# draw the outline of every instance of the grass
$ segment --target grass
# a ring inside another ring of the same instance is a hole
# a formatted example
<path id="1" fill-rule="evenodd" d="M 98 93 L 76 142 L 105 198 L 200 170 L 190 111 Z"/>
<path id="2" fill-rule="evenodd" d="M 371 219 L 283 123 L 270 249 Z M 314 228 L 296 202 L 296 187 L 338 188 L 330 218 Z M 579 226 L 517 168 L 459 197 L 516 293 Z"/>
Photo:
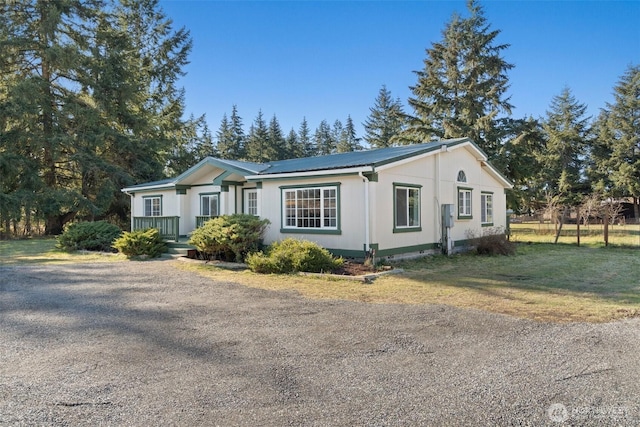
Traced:
<path id="1" fill-rule="evenodd" d="M 107 262 L 120 261 L 126 259 L 124 256 L 81 251 L 70 253 L 56 249 L 56 240 L 53 238 L 46 239 L 42 238 L 32 239 L 0 241 L 0 265 L 6 264 L 47 263 L 45 264 L 56 263 L 95 262 Z"/>
<path id="2" fill-rule="evenodd" d="M 516 255 L 509 257 L 483 257 L 472 255 L 459 255 L 451 257 L 435 256 L 398 264 L 405 270 L 405 274 L 381 276 L 371 285 L 336 279 L 332 280 L 286 275 L 260 275 L 249 272 L 233 272 L 202 265 L 188 265 L 179 267 L 192 270 L 215 279 L 237 282 L 247 286 L 278 291 L 295 291 L 308 298 L 339 299 L 375 303 L 422 304 L 441 304 L 482 310 L 541 321 L 566 322 L 604 322 L 640 315 L 640 252 L 634 249 L 616 248 L 596 248 L 541 244 L 521 244 Z"/>
<path id="3" fill-rule="evenodd" d="M 477 309 L 535 320 L 559 322 L 604 322 L 629 317 L 640 316 L 640 250 L 622 247 L 607 248 L 561 244 L 527 244 L 521 243 L 515 256 L 482 257 L 473 255 L 433 256 L 397 264 L 405 270 L 403 274 L 381 276 L 372 284 L 327 277 L 322 278 L 292 275 L 262 275 L 244 271 L 231 271 L 199 263 L 176 263 L 178 269 L 191 270 L 215 280 L 234 282 L 250 287 L 279 291 L 296 292 L 308 298 L 349 300 L 371 303 L 425 304 L 444 304 L 458 307 Z M 0 241 L 0 264 L 102 262 L 123 261 L 126 257 L 87 253 L 67 253 L 56 250 L 54 239 Z"/>

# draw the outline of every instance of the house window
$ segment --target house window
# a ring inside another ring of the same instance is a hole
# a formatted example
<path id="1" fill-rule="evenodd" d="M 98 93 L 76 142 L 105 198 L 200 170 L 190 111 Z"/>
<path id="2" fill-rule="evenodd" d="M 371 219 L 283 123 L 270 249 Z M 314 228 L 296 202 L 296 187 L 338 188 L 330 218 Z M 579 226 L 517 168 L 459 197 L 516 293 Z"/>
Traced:
<path id="1" fill-rule="evenodd" d="M 416 186 L 411 186 L 404 184 L 394 184 L 394 215 L 395 221 L 394 228 L 394 232 L 407 231 L 420 231 L 420 187 Z"/>
<path id="2" fill-rule="evenodd" d="M 472 217 L 472 189 L 459 187 L 458 190 L 458 218 L 471 219 Z"/>
<path id="3" fill-rule="evenodd" d="M 466 183 L 467 181 L 466 175 L 464 171 L 462 170 L 461 169 L 458 173 L 457 177 L 457 181 L 459 182 Z"/>
<path id="4" fill-rule="evenodd" d="M 219 216 L 219 194 L 201 194 L 201 207 L 200 211 L 202 216 L 215 217 Z"/>
<path id="5" fill-rule="evenodd" d="M 259 215 L 258 206 L 258 196 L 257 189 L 245 189 L 244 192 L 244 213 L 247 214 L 257 216 Z"/>
<path id="6" fill-rule="evenodd" d="M 493 193 L 481 193 L 481 225 L 488 226 L 493 225 Z"/>
<path id="7" fill-rule="evenodd" d="M 150 196 L 143 198 L 144 204 L 144 216 L 149 217 L 162 216 L 162 196 Z"/>
<path id="8" fill-rule="evenodd" d="M 336 184 L 331 186 L 325 186 L 298 188 L 282 188 L 283 214 L 283 229 L 292 230 L 297 229 L 338 231 L 338 210 L 339 188 Z"/>

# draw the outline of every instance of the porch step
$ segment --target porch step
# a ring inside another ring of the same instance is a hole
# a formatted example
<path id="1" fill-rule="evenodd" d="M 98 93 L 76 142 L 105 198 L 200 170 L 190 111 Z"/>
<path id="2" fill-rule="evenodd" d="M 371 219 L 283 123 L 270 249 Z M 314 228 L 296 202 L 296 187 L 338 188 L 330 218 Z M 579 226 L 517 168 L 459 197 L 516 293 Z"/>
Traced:
<path id="1" fill-rule="evenodd" d="M 188 255 L 188 250 L 196 250 L 196 248 L 186 243 L 176 242 L 167 242 L 167 250 L 165 254 L 168 257 L 174 258 L 185 257 Z"/>

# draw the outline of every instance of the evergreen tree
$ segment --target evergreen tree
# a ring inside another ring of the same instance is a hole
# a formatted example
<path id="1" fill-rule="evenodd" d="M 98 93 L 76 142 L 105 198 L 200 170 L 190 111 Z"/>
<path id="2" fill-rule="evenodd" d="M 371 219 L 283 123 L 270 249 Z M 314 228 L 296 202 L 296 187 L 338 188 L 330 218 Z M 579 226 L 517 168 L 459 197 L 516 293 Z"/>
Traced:
<path id="1" fill-rule="evenodd" d="M 287 159 L 298 158 L 304 157 L 303 148 L 300 142 L 297 134 L 293 128 L 292 128 L 288 134 L 285 140 L 285 151 Z"/>
<path id="2" fill-rule="evenodd" d="M 408 100 L 415 114 L 410 127 L 402 137 L 415 142 L 429 141 L 433 138 L 446 138 L 469 137 L 485 151 L 492 161 L 498 152 L 502 133 L 500 126 L 500 114 L 510 114 L 512 107 L 505 95 L 508 88 L 507 71 L 514 67 L 505 61 L 501 55 L 508 45 L 495 43 L 500 31 L 490 29 L 481 6 L 474 0 L 469 0 L 467 6 L 470 16 L 465 19 L 455 13 L 443 32 L 443 39 L 426 50 L 427 57 L 424 61 L 424 69 L 416 72 L 419 81 L 411 88 L 413 96 Z"/>
<path id="3" fill-rule="evenodd" d="M 217 133 L 218 142 L 217 146 L 220 157 L 224 159 L 230 159 L 237 160 L 244 157 L 244 153 L 245 137 L 241 118 L 238 113 L 236 105 L 233 105 L 230 120 L 224 115 L 219 129 Z"/>
<path id="4" fill-rule="evenodd" d="M 496 159 L 494 164 L 514 185 L 512 191 L 507 192 L 507 206 L 516 212 L 531 214 L 541 207 L 541 202 L 544 198 L 540 173 L 542 169 L 541 158 L 545 151 L 544 138 L 542 126 L 539 121 L 532 118 L 525 119 L 504 119 L 500 125 L 504 130 L 505 143 L 500 147 L 499 155 Z"/>
<path id="5" fill-rule="evenodd" d="M 356 137 L 356 133 L 354 124 L 352 119 L 349 114 L 345 126 L 340 136 L 339 141 L 337 145 L 337 152 L 341 153 L 362 150 L 362 146 L 360 144 L 360 139 Z"/>
<path id="6" fill-rule="evenodd" d="M 165 175 L 172 177 L 177 176 L 208 156 L 218 157 L 218 153 L 214 144 L 209 130 L 204 115 L 196 119 L 192 116 L 179 131 L 175 137 L 177 143 L 173 146 L 171 155 L 168 160 Z"/>
<path id="7" fill-rule="evenodd" d="M 310 157 L 315 156 L 317 151 L 314 145 L 306 117 L 304 117 L 302 121 L 298 132 L 298 136 L 300 147 L 300 157 Z"/>
<path id="8" fill-rule="evenodd" d="M 245 147 L 245 160 L 251 162 L 262 163 L 267 162 L 275 157 L 275 153 L 271 153 L 269 142 L 269 130 L 265 121 L 261 110 L 259 110 L 258 114 L 250 128 Z"/>
<path id="9" fill-rule="evenodd" d="M 375 100 L 374 107 L 370 108 L 370 114 L 364 123 L 365 133 L 364 140 L 373 148 L 381 148 L 388 147 L 401 142 L 398 138 L 401 133 L 405 128 L 406 118 L 402 105 L 399 99 L 393 99 L 389 90 L 383 84 Z"/>
<path id="10" fill-rule="evenodd" d="M 586 105 L 579 103 L 572 94 L 569 88 L 565 88 L 560 95 L 554 97 L 542 125 L 545 137 L 545 146 L 544 151 L 541 155 L 542 173 L 542 181 L 545 189 L 551 196 L 556 197 L 561 206 L 571 206 L 578 202 L 581 194 L 585 189 L 584 173 L 585 169 L 585 156 L 587 152 L 590 136 L 589 117 L 585 117 Z"/>
<path id="11" fill-rule="evenodd" d="M 280 125 L 275 114 L 269 122 L 268 139 L 268 152 L 271 153 L 269 160 L 280 160 L 288 158 L 288 153 L 286 152 L 286 148 L 285 139 L 282 132 Z"/>
<path id="12" fill-rule="evenodd" d="M 184 108 L 184 93 L 175 86 L 192 44 L 185 29 L 175 31 L 154 0 L 123 0 L 119 3 L 96 0 L 77 0 L 55 1 L 33 0 L 0 3 L 0 77 L 0 103 L 9 107 L 0 134 L 12 134 L 10 142 L 16 146 L 9 152 L 30 159 L 15 171 L 27 173 L 19 187 L 11 188 L 8 200 L 22 205 L 13 215 L 28 218 L 31 212 L 44 219 L 47 234 L 58 234 L 65 223 L 76 217 L 92 219 L 116 216 L 123 222 L 128 214 L 128 198 L 118 190 L 124 185 L 161 178 L 168 164 L 167 160 L 182 142 L 182 129 L 192 124 L 182 119 Z M 21 200 L 20 192 L 28 187 L 31 198 Z"/>
<path id="13" fill-rule="evenodd" d="M 640 66 L 629 67 L 614 88 L 614 104 L 607 104 L 606 113 L 600 116 L 600 120 L 598 140 L 604 147 L 596 161 L 601 164 L 601 168 L 608 172 L 612 188 L 618 195 L 633 198 L 635 217 L 640 219 L 640 207 L 639 203 L 640 195 Z"/>
<path id="14" fill-rule="evenodd" d="M 336 148 L 336 144 L 332 137 L 331 127 L 326 120 L 322 120 L 320 124 L 316 130 L 314 134 L 314 143 L 316 147 L 317 151 L 317 155 L 326 155 L 334 153 Z"/>

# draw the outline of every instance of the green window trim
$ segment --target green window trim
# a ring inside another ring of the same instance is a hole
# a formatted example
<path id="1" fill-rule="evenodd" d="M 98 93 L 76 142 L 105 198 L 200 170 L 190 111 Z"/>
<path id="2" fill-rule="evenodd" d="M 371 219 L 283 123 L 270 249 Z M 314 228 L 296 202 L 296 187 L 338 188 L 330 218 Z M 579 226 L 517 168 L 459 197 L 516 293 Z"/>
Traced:
<path id="1" fill-rule="evenodd" d="M 142 197 L 143 201 L 143 217 L 158 217 L 162 216 L 163 206 L 163 195 L 150 195 Z M 158 199 L 158 213 L 154 215 L 154 205 L 153 200 Z M 147 201 L 150 201 L 149 212 L 147 212 Z"/>
<path id="2" fill-rule="evenodd" d="M 280 233 L 289 233 L 328 234 L 341 234 L 341 201 L 340 182 L 330 182 L 317 184 L 302 184 L 288 186 L 284 185 L 279 187 L 281 196 L 281 220 Z M 316 194 L 310 195 L 311 190 L 321 190 Z M 336 191 L 333 195 L 329 192 Z M 308 226 L 313 223 L 318 225 Z M 325 225 L 328 221 L 330 225 Z"/>
<path id="3" fill-rule="evenodd" d="M 490 227 L 494 225 L 493 205 L 493 192 L 489 192 L 483 191 L 481 194 L 481 227 Z"/>
<path id="4" fill-rule="evenodd" d="M 404 183 L 393 183 L 393 233 L 419 232 L 422 231 L 421 222 L 421 185 Z M 398 190 L 406 190 L 405 201 L 406 206 L 399 206 Z M 411 203 L 412 197 L 418 199 L 416 204 L 414 200 L 413 209 L 413 216 Z M 399 216 L 399 208 L 403 208 L 403 216 Z M 403 220 L 406 225 L 398 224 L 399 220 Z M 416 195 L 411 195 L 412 191 L 416 193 Z"/>
<path id="5" fill-rule="evenodd" d="M 200 216 L 204 216 L 213 217 L 220 215 L 220 192 L 205 192 L 199 193 L 200 207 Z M 211 201 L 209 201 L 209 212 L 207 213 L 204 212 L 203 197 L 210 197 L 215 195 L 216 203 L 216 212 L 213 216 L 211 213 Z"/>
<path id="6" fill-rule="evenodd" d="M 465 187 L 457 187 L 457 218 L 463 220 L 468 220 L 473 219 L 472 213 L 473 205 L 472 201 L 473 197 L 473 188 Z M 468 194 L 468 197 L 465 196 L 461 199 L 462 194 Z M 461 200 L 465 202 L 461 204 Z"/>
<path id="7" fill-rule="evenodd" d="M 248 214 L 256 216 L 260 216 L 260 210 L 258 192 L 258 188 L 257 187 L 253 188 L 242 188 L 242 211 L 244 214 Z M 253 205 L 249 199 L 249 194 L 255 194 L 255 206 L 251 206 Z M 255 213 L 249 212 L 254 207 L 255 207 Z"/>

